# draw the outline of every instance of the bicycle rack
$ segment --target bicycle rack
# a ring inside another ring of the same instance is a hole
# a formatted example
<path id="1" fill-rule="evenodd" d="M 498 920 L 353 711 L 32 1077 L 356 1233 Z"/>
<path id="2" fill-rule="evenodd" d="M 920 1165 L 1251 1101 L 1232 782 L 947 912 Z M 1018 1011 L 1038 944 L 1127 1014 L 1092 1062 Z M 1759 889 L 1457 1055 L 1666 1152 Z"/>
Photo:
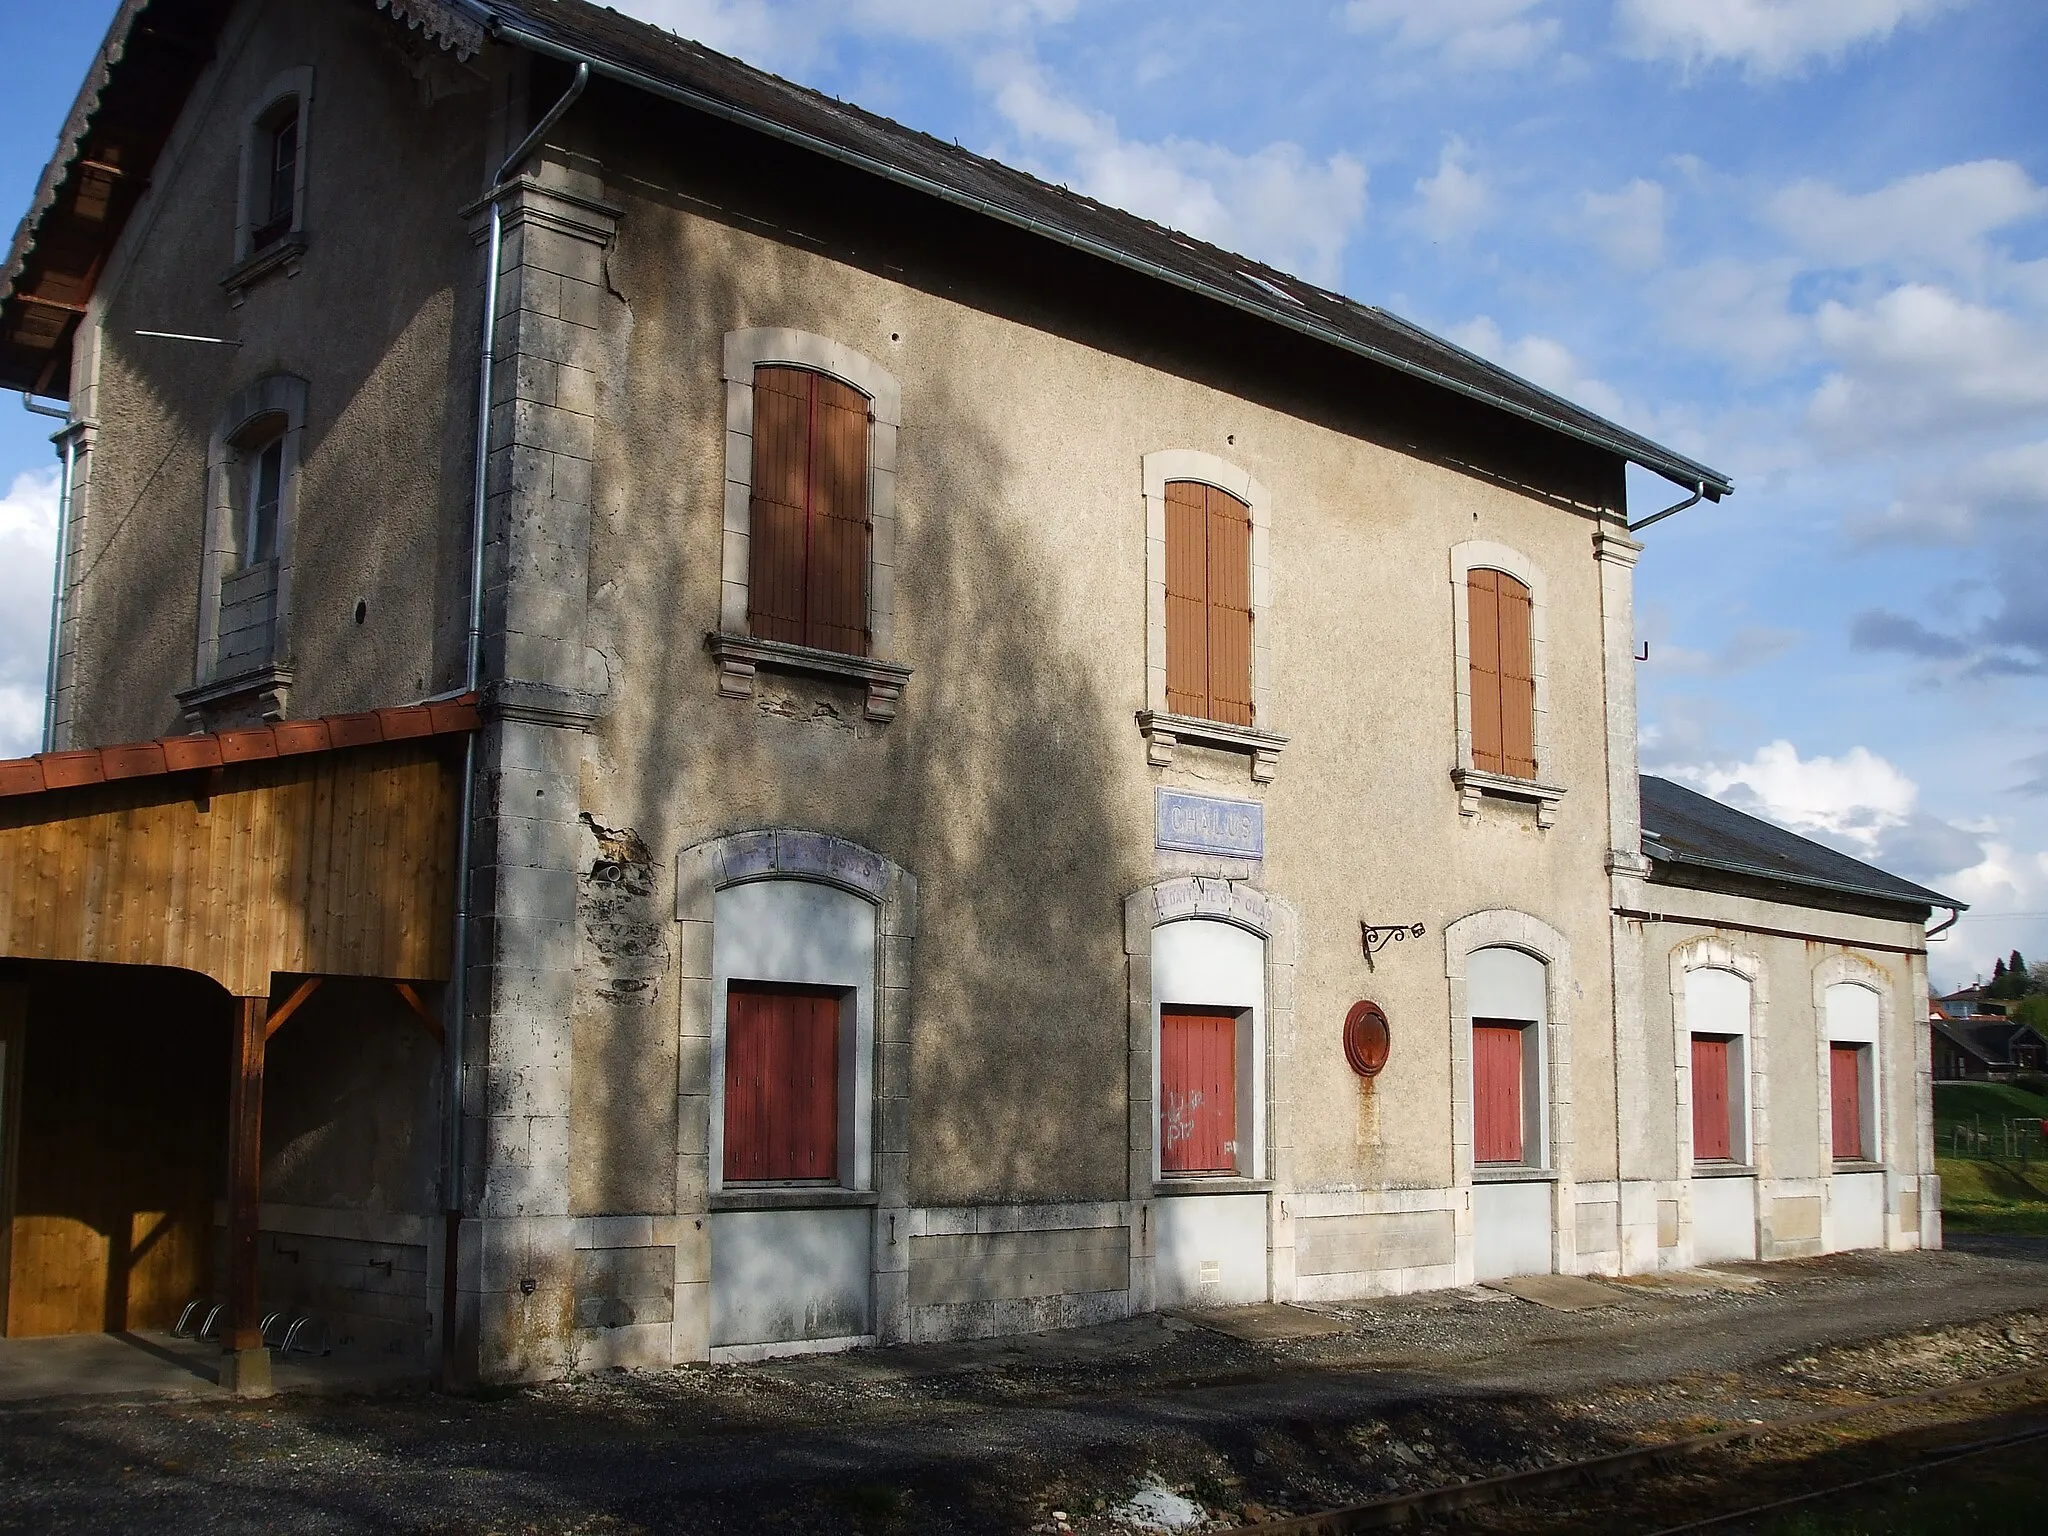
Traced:
<path id="1" fill-rule="evenodd" d="M 207 1304 L 202 1298 L 194 1298 L 186 1303 L 171 1331 L 172 1335 L 179 1338 L 189 1338 L 194 1337 L 193 1325 Z"/>

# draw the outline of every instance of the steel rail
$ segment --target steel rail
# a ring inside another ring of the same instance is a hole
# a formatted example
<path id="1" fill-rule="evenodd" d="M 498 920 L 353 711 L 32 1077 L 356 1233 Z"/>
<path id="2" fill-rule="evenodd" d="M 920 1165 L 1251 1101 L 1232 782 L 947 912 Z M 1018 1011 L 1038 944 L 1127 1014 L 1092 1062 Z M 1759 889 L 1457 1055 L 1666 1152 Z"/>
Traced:
<path id="1" fill-rule="evenodd" d="M 1828 1409 L 1616 1452 L 1593 1458 L 1432 1488 L 1302 1516 L 1232 1528 L 1223 1536 L 1338 1536 L 1402 1524 L 1417 1517 L 1447 1513 L 1557 1488 L 1604 1482 L 1713 1449 L 1892 1410 L 2035 1381 L 2048 1381 L 2048 1367 L 2038 1367 L 1840 1408 Z M 1742 1517 L 1730 1514 L 1702 1526 Z"/>

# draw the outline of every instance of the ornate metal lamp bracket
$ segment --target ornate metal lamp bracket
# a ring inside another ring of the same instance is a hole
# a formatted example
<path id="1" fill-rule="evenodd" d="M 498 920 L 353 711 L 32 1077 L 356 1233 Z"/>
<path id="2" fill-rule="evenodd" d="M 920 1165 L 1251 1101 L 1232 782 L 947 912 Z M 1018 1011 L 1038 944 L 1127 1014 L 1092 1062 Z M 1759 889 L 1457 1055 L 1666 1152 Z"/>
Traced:
<path id="1" fill-rule="evenodd" d="M 1411 937 L 1420 938 L 1425 934 L 1425 925 L 1419 921 L 1411 924 L 1374 925 L 1361 921 L 1363 950 L 1369 969 L 1376 969 L 1374 956 L 1390 943 L 1402 942 Z"/>

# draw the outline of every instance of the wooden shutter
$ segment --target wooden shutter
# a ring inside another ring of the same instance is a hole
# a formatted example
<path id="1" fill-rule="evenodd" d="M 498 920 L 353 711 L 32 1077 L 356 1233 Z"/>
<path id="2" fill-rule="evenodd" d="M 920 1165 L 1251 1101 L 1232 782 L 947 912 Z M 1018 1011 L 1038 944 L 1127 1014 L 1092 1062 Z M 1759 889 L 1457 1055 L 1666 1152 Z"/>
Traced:
<path id="1" fill-rule="evenodd" d="M 1474 1160 L 1480 1163 L 1520 1163 L 1523 1159 L 1522 1061 L 1524 1026 L 1476 1021 L 1473 1028 L 1473 1096 Z"/>
<path id="2" fill-rule="evenodd" d="M 1166 487 L 1167 708 L 1169 712 L 1246 726 L 1254 724 L 1250 508 L 1223 490 L 1194 482 L 1169 482 Z"/>
<path id="3" fill-rule="evenodd" d="M 1863 1047 L 1835 1044 L 1830 1047 L 1830 1062 L 1833 1158 L 1840 1160 L 1861 1160 L 1865 1155 L 1861 1116 Z"/>
<path id="4" fill-rule="evenodd" d="M 1535 693 L 1533 675 L 1532 602 L 1529 588 L 1514 577 L 1489 569 L 1472 569 L 1467 576 L 1473 768 L 1530 780 L 1536 776 L 1534 729 Z"/>
<path id="5" fill-rule="evenodd" d="M 1536 777 L 1534 730 L 1535 694 L 1533 674 L 1532 605 L 1530 589 L 1512 576 L 1496 572 L 1498 592 L 1501 745 L 1503 772 L 1513 777 L 1531 779 Z"/>
<path id="6" fill-rule="evenodd" d="M 724 1178 L 732 1182 L 831 1180 L 837 1177 L 840 996 L 824 990 L 733 983 L 728 990 L 724 1127 Z"/>
<path id="7" fill-rule="evenodd" d="M 1232 1013 L 1162 1009 L 1160 1043 L 1160 1149 L 1163 1174 L 1230 1173 L 1238 1170 L 1236 1079 L 1238 1017 Z"/>
<path id="8" fill-rule="evenodd" d="M 1692 1040 L 1692 1096 L 1694 1155 L 1696 1160 L 1730 1160 L 1733 1142 L 1729 1089 L 1729 1040 L 1695 1035 Z"/>
<path id="9" fill-rule="evenodd" d="M 749 563 L 749 629 L 754 636 L 863 656 L 868 650 L 869 487 L 868 482 L 869 405 L 864 395 L 838 381 L 806 369 L 766 365 L 756 369 Z"/>

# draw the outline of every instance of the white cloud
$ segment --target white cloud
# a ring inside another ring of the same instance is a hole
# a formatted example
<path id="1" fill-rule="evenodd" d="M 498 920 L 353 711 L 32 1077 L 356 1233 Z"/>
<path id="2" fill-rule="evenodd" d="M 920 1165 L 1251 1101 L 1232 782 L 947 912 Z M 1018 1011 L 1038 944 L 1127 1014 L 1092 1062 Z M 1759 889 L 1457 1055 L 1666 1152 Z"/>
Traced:
<path id="1" fill-rule="evenodd" d="M 1461 137 L 1449 135 L 1442 149 L 1436 174 L 1414 182 L 1419 201 L 1413 217 L 1432 240 L 1443 244 L 1466 238 L 1489 218 L 1492 208 L 1492 193 L 1485 176 L 1466 168 L 1467 148 Z"/>
<path id="2" fill-rule="evenodd" d="M 1561 341 L 1538 335 L 1526 335 L 1509 343 L 1495 321 L 1484 315 L 1449 329 L 1446 335 L 1460 346 L 1500 364 L 1512 372 L 1612 420 L 1624 413 L 1624 400 L 1613 387 L 1586 372 L 1574 354 Z"/>
<path id="3" fill-rule="evenodd" d="M 1155 143 L 1124 139 L 1112 117 L 1079 105 L 1056 91 L 1036 62 L 1013 58 L 989 61 L 982 71 L 984 83 L 993 86 L 995 107 L 1027 143 L 1056 157 L 1057 165 L 1047 173 L 1096 198 L 1330 286 L 1338 282 L 1344 248 L 1365 214 L 1368 173 L 1355 158 L 1340 153 L 1315 163 L 1295 144 L 1280 141 L 1246 155 L 1209 142 L 1170 138 Z"/>
<path id="4" fill-rule="evenodd" d="M 1862 546 L 1895 543 L 1932 545 L 1973 543 L 1982 533 L 1986 519 L 2024 519 L 2030 528 L 2048 522 L 2048 440 L 2015 445 L 1987 453 L 1948 476 L 1922 478 L 1880 512 L 1849 513 L 1844 526 L 1853 543 Z"/>
<path id="5" fill-rule="evenodd" d="M 2010 312 L 1965 301 L 1942 287 L 1914 282 L 1893 288 L 1865 306 L 1827 300 L 1814 315 L 1814 336 L 1838 365 L 1814 394 L 1808 418 L 1817 431 L 1840 442 L 1897 442 L 1902 435 L 1981 427 L 2048 408 L 2048 336 Z"/>
<path id="6" fill-rule="evenodd" d="M 808 17 L 765 0 L 614 0 L 614 7 L 624 14 L 656 25 L 710 48 L 761 64 L 776 64 L 785 68 L 810 57 L 817 35 Z"/>
<path id="7" fill-rule="evenodd" d="M 1803 638 L 1798 630 L 1762 625 L 1747 625 L 1736 630 L 1714 650 L 1704 650 L 1668 644 L 1654 644 L 1646 665 L 1664 672 L 1679 674 L 1727 676 L 1765 665 L 1790 651 Z"/>
<path id="8" fill-rule="evenodd" d="M 2024 169 L 2010 160 L 1982 160 L 1903 178 L 1867 194 L 1846 193 L 1822 181 L 1804 180 L 1781 189 L 1766 204 L 1766 217 L 1810 257 L 1835 268 L 1887 264 L 1981 279 L 1988 260 L 1986 241 L 1994 232 L 2048 215 L 2048 189 L 2036 185 Z"/>
<path id="9" fill-rule="evenodd" d="M 1965 0 L 1617 0 L 1617 21 L 1626 49 L 1637 57 L 1671 60 L 1686 65 L 1734 63 L 1756 78 L 1796 73 L 1810 62 L 1836 60 L 1857 44 L 1883 40 L 1902 24 L 1927 19 Z"/>
<path id="10" fill-rule="evenodd" d="M 1748 761 L 1673 768 L 1666 772 L 1714 797 L 1756 812 L 1797 832 L 1832 834 L 1832 838 L 1862 845 L 1866 855 L 1873 853 L 1882 832 L 1903 824 L 1916 808 L 1918 786 L 1894 765 L 1859 744 L 1840 757 L 1819 756 L 1803 759 L 1791 742 L 1780 739 L 1761 747 Z"/>
<path id="11" fill-rule="evenodd" d="M 1585 192 L 1580 198 L 1583 222 L 1592 240 L 1615 265 L 1628 271 L 1645 271 L 1662 265 L 1664 258 L 1665 226 L 1667 194 L 1662 184 L 1638 177 L 1616 193 Z"/>
<path id="12" fill-rule="evenodd" d="M 1810 323 L 1791 308 L 1791 286 L 1800 269 L 1798 261 L 1784 258 L 1753 262 L 1717 257 L 1665 275 L 1656 287 L 1666 330 L 1675 340 L 1759 372 L 1773 370 L 1808 344 Z"/>
<path id="13" fill-rule="evenodd" d="M 617 0 L 615 9 L 710 47 L 760 64 L 789 70 L 813 59 L 821 42 L 831 34 L 901 38 L 947 44 L 1023 34 L 1035 27 L 1069 20 L 1080 0 L 853 0 L 849 3 L 826 4 L 819 0 Z"/>
<path id="14" fill-rule="evenodd" d="M 18 474 L 0 504 L 0 758 L 33 753 L 39 746 L 47 656 L 49 603 L 56 521 L 57 473 L 54 468 Z"/>
<path id="15" fill-rule="evenodd" d="M 1558 21 L 1527 15 L 1539 6 L 1539 0 L 1349 0 L 1343 15 L 1356 32 L 1391 32 L 1397 45 L 1420 50 L 1440 50 L 1445 63 L 1460 69 L 1507 68 L 1528 64 L 1547 49 L 1559 34 Z"/>

